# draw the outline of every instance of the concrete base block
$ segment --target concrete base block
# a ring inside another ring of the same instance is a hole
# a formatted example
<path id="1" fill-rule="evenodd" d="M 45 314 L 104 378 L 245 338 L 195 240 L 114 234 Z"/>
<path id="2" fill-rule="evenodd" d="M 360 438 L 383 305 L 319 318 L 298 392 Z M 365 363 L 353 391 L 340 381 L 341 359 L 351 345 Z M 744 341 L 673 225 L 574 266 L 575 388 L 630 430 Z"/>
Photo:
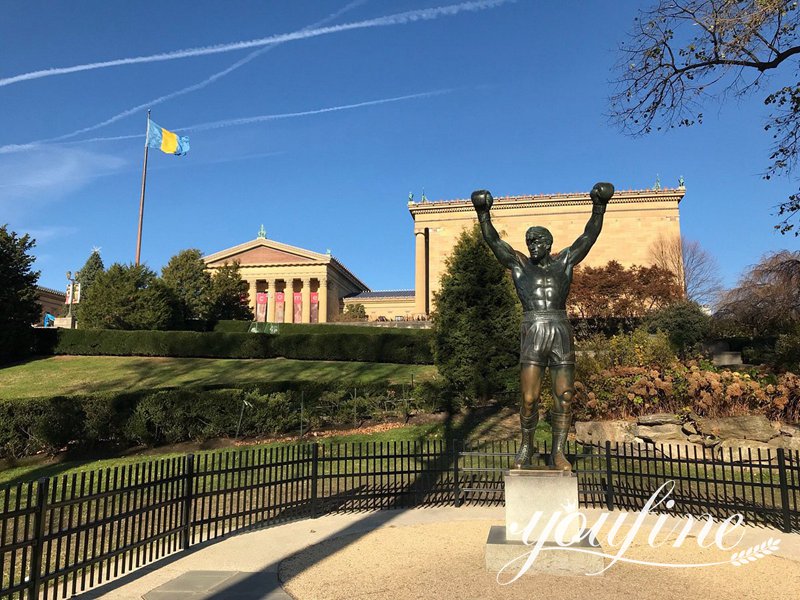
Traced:
<path id="1" fill-rule="evenodd" d="M 62 328 L 75 329 L 75 316 L 71 317 L 58 317 L 54 319 L 54 327 L 58 328 Z"/>
<path id="2" fill-rule="evenodd" d="M 524 575 L 543 574 L 566 576 L 579 576 L 597 573 L 604 568 L 604 557 L 593 554 L 562 549 L 554 542 L 545 542 L 539 553 Z M 506 528 L 502 526 L 491 526 L 485 549 L 485 563 L 487 571 L 492 572 L 516 573 L 526 564 L 528 555 L 534 544 L 527 546 L 521 541 L 506 539 Z M 584 550 L 602 552 L 601 546 L 593 546 L 585 539 L 569 547 Z M 513 565 L 505 568 L 511 561 L 515 561 Z M 549 548 L 560 548 L 554 551 Z"/>
<path id="3" fill-rule="evenodd" d="M 506 536 L 509 541 L 522 541 L 523 531 L 528 525 L 536 512 L 540 511 L 542 515 L 538 522 L 528 535 L 526 539 L 535 540 L 556 541 L 553 530 L 545 537 L 543 531 L 553 513 L 558 512 L 563 516 L 578 510 L 578 491 L 577 476 L 570 471 L 543 469 L 514 469 L 504 473 L 505 493 Z M 570 540 L 580 533 L 577 519 L 572 519 L 568 528 L 564 531 L 561 539 Z"/>

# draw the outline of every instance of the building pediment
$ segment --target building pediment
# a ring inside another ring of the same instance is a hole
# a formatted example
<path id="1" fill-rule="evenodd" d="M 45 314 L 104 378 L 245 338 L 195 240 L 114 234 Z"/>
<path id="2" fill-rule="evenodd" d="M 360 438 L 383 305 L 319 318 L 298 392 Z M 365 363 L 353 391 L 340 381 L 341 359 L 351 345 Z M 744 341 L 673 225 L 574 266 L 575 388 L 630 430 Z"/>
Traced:
<path id="1" fill-rule="evenodd" d="M 220 267 L 226 262 L 230 263 L 237 262 L 242 266 L 288 265 L 299 264 L 326 264 L 330 262 L 331 257 L 271 240 L 261 238 L 207 256 L 203 259 L 208 267 Z"/>

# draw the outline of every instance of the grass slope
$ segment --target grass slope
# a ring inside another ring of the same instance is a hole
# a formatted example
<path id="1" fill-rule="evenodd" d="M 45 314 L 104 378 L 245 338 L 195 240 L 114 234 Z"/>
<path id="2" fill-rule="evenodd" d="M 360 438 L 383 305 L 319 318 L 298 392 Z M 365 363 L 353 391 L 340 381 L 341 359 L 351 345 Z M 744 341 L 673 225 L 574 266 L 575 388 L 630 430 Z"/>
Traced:
<path id="1" fill-rule="evenodd" d="M 20 399 L 65 394 L 80 394 L 105 391 L 197 385 L 237 384 L 278 380 L 322 381 L 331 380 L 387 381 L 393 383 L 410 383 L 412 374 L 415 381 L 431 378 L 436 370 L 434 366 L 375 363 L 292 360 L 288 359 L 228 359 L 120 357 L 104 356 L 57 356 L 27 362 L 0 369 L 0 399 Z"/>

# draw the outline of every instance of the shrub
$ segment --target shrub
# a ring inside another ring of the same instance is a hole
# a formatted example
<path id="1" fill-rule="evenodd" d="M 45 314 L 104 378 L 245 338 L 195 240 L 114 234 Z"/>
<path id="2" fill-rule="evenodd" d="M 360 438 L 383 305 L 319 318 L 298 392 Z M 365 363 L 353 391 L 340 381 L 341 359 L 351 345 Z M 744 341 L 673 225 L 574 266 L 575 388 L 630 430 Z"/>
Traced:
<path id="1" fill-rule="evenodd" d="M 684 357 L 695 350 L 700 342 L 707 338 L 711 327 L 711 318 L 696 302 L 682 301 L 663 308 L 650 315 L 647 319 L 647 327 L 650 332 L 663 331 L 667 334 L 671 343 L 680 356 Z"/>
<path id="2" fill-rule="evenodd" d="M 196 388 L 146 390 L 136 392 L 109 392 L 83 396 L 64 396 L 14 401 L 0 401 L 0 457 L 18 457 L 43 451 L 54 452 L 68 446 L 75 447 L 103 443 L 123 447 L 138 445 L 152 446 L 236 435 L 241 414 L 240 436 L 274 435 L 299 430 L 301 403 L 304 402 L 304 423 L 338 425 L 351 425 L 354 420 L 394 414 L 394 407 L 387 407 L 387 399 L 396 398 L 398 389 L 383 384 L 292 382 L 296 389 L 289 389 L 285 383 L 273 381 L 247 387 L 210 389 Z"/>
<path id="3" fill-rule="evenodd" d="M 666 368 L 676 361 L 676 356 L 665 333 L 661 332 L 650 334 L 643 328 L 639 328 L 628 334 L 618 334 L 608 338 L 601 336 L 595 336 L 580 344 L 576 366 L 578 379 L 584 379 L 602 371 L 618 367 L 651 367 Z"/>
<path id="4" fill-rule="evenodd" d="M 797 371 L 800 367 L 800 324 L 797 324 L 792 331 L 779 335 L 775 344 L 773 362 L 777 368 Z"/>
<path id="5" fill-rule="evenodd" d="M 415 364 L 430 364 L 432 360 L 429 342 L 430 336 L 413 333 L 385 333 L 381 331 L 358 335 L 348 333 L 290 334 L 273 335 L 259 334 L 175 331 L 78 330 L 36 331 L 39 340 L 36 346 L 40 351 L 57 354 L 92 355 L 195 357 L 222 358 L 270 358 L 279 357 L 308 360 L 337 360 Z"/>

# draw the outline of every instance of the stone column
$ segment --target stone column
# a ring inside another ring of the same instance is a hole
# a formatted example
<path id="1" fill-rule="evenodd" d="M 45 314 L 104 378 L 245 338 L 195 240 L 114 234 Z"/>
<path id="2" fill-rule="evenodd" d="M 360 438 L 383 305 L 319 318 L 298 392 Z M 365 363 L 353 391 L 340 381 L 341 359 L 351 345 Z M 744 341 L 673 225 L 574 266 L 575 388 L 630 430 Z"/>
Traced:
<path id="1" fill-rule="evenodd" d="M 319 278 L 319 285 L 318 296 L 319 304 L 318 308 L 319 320 L 320 323 L 326 323 L 328 320 L 327 307 L 328 309 L 328 283 L 326 277 Z"/>
<path id="2" fill-rule="evenodd" d="M 311 279 L 307 277 L 302 280 L 303 287 L 302 288 L 302 304 L 301 323 L 310 323 L 310 289 Z"/>
<path id="3" fill-rule="evenodd" d="M 267 318 L 267 322 L 275 322 L 275 305 L 276 283 L 276 279 L 269 279 L 268 282 L 268 291 Z"/>
<path id="4" fill-rule="evenodd" d="M 425 234 L 424 230 L 415 231 L 415 306 L 414 311 L 415 315 L 422 315 L 426 314 L 425 308 L 426 304 L 426 285 L 425 276 L 426 272 L 425 255 Z"/>
<path id="5" fill-rule="evenodd" d="M 284 293 L 285 297 L 284 312 L 284 323 L 293 323 L 294 303 L 293 279 L 289 278 L 285 278 L 285 288 Z"/>
<path id="6" fill-rule="evenodd" d="M 249 306 L 255 315 L 256 309 L 257 280 L 248 280 L 249 288 Z"/>

